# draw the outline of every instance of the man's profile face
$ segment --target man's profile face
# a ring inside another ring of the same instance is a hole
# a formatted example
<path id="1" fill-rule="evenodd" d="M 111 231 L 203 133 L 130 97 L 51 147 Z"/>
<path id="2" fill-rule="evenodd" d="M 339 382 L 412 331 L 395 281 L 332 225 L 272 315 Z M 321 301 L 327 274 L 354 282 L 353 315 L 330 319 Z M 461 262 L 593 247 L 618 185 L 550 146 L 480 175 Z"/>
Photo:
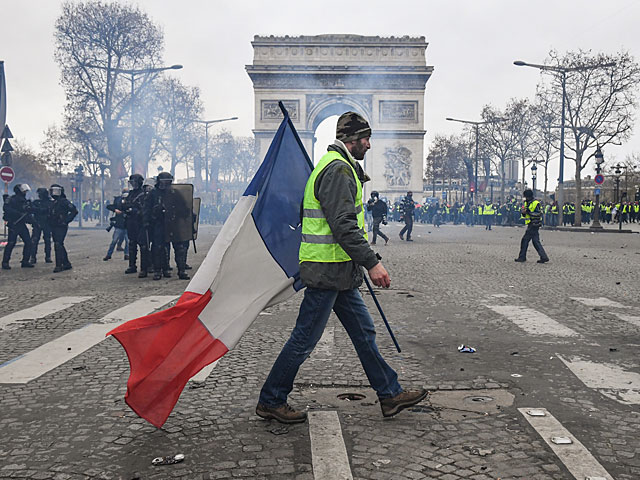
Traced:
<path id="1" fill-rule="evenodd" d="M 363 160 L 366 153 L 370 148 L 370 137 L 366 137 L 349 143 L 351 146 L 350 152 L 356 160 Z"/>

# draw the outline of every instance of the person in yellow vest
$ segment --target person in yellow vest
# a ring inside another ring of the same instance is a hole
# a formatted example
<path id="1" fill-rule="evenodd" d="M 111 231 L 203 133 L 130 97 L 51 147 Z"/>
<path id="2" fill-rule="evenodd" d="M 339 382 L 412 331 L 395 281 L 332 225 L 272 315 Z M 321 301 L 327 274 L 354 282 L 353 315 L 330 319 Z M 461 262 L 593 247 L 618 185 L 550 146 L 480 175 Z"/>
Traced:
<path id="1" fill-rule="evenodd" d="M 485 230 L 491 230 L 494 218 L 495 213 L 495 209 L 493 205 L 487 199 L 487 201 L 483 208 L 483 217 L 485 226 Z"/>
<path id="2" fill-rule="evenodd" d="M 540 201 L 534 199 L 533 191 L 528 189 L 523 192 L 525 200 L 524 204 L 521 210 L 521 214 L 524 218 L 527 229 L 521 241 L 520 251 L 518 257 L 514 260 L 517 262 L 526 262 L 526 255 L 529 243 L 531 240 L 540 257 L 537 263 L 545 263 L 550 261 L 539 239 L 539 229 L 542 225 L 542 213 Z"/>
<path id="3" fill-rule="evenodd" d="M 299 252 L 300 276 L 306 288 L 295 327 L 273 366 L 261 390 L 256 412 L 258 416 L 288 424 L 304 422 L 307 417 L 306 412 L 296 410 L 287 404 L 287 397 L 293 388 L 294 380 L 300 366 L 311 353 L 322 335 L 332 309 L 350 337 L 369 381 L 379 398 L 383 416 L 389 417 L 423 400 L 427 395 L 427 390 L 404 391 L 398 382 L 397 374 L 382 357 L 376 344 L 374 323 L 358 290 L 363 281 L 364 267 L 375 286 L 390 287 L 389 274 L 369 245 L 365 225 L 362 195 L 362 183 L 369 180 L 359 163 L 370 147 L 371 128 L 363 117 L 354 112 L 347 112 L 338 118 L 336 139 L 311 173 L 305 189 L 302 208 L 302 239 Z"/>

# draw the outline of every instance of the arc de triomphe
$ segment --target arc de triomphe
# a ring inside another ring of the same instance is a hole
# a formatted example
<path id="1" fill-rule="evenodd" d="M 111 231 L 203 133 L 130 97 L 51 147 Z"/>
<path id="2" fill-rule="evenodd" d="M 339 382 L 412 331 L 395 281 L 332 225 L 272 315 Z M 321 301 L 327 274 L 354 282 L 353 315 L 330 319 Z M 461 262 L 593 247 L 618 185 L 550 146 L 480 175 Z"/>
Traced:
<path id="1" fill-rule="evenodd" d="M 317 126 L 326 118 L 352 110 L 364 116 L 372 126 L 372 147 L 365 159 L 365 169 L 373 181 L 366 186 L 368 191 L 374 189 L 394 200 L 409 190 L 419 192 L 423 191 L 424 121 L 424 97 L 426 84 L 434 68 L 426 65 L 425 55 L 427 44 L 424 37 L 389 37 L 346 35 L 318 35 L 293 37 L 255 36 L 253 41 L 254 61 L 245 67 L 253 83 L 255 96 L 255 125 L 254 134 L 260 148 L 260 158 L 264 157 L 282 117 L 277 101 L 283 101 L 308 153 L 312 156 Z"/>

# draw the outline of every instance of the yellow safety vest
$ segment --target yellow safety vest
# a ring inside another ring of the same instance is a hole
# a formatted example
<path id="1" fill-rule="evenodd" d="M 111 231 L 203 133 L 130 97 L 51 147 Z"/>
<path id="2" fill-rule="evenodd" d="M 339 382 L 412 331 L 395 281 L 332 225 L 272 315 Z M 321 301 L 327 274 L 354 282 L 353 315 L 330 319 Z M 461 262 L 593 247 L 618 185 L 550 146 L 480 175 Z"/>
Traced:
<path id="1" fill-rule="evenodd" d="M 494 215 L 495 211 L 494 213 L 493 205 L 485 205 L 483 209 L 483 214 L 486 215 Z"/>
<path id="2" fill-rule="evenodd" d="M 299 262 L 309 261 L 314 262 L 328 263 L 347 262 L 352 260 L 335 239 L 318 200 L 315 195 L 315 183 L 318 176 L 331 162 L 338 160 L 344 162 L 351 168 L 357 185 L 357 191 L 355 203 L 358 225 L 364 238 L 368 241 L 368 237 L 365 227 L 365 221 L 362 197 L 362 185 L 353 166 L 337 152 L 332 151 L 325 154 L 311 173 L 305 188 L 303 204 L 302 233 L 302 240 L 299 251 Z"/>
<path id="3" fill-rule="evenodd" d="M 528 205 L 527 206 L 528 211 L 525 215 L 525 224 L 529 224 L 531 222 L 530 213 L 533 213 L 540 202 L 538 200 L 534 200 Z"/>

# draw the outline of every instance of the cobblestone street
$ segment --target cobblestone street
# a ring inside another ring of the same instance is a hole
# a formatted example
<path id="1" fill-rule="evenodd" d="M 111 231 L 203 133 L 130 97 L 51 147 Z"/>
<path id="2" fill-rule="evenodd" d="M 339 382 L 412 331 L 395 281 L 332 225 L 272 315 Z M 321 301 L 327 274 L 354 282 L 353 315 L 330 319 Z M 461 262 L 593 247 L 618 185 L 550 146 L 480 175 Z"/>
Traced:
<path id="1" fill-rule="evenodd" d="M 313 412 L 337 412 L 338 427 L 348 459 L 348 478 L 377 480 L 430 479 L 597 479 L 637 480 L 640 476 L 640 234 L 541 231 L 541 238 L 551 262 L 541 265 L 531 245 L 526 263 L 515 263 L 523 227 L 496 227 L 490 232 L 481 227 L 415 225 L 412 243 L 400 242 L 398 223 L 383 228 L 391 238 L 388 246 L 376 245 L 391 276 L 391 289 L 375 291 L 403 351 L 398 354 L 364 285 L 361 290 L 375 321 L 380 352 L 398 372 L 404 389 L 425 387 L 432 393 L 422 404 L 385 420 L 351 343 L 336 317 L 332 316 L 320 343 L 301 369 L 289 403 Z M 159 430 L 140 418 L 124 402 L 129 366 L 125 351 L 114 338 L 103 338 L 110 325 L 147 314 L 174 301 L 189 283 L 175 277 L 158 281 L 126 275 L 122 252 L 102 262 L 111 237 L 105 231 L 71 230 L 67 243 L 73 270 L 56 274 L 39 259 L 35 269 L 20 269 L 16 249 L 11 271 L 0 271 L 0 432 L 0 478 L 60 479 L 212 479 L 229 478 L 321 480 L 317 474 L 324 460 L 309 436 L 314 421 L 285 427 L 254 415 L 259 390 L 295 322 L 301 294 L 262 312 L 238 345 L 199 378 L 189 382 L 165 426 Z M 195 270 L 203 260 L 220 227 L 201 226 L 197 254 L 190 250 L 188 260 Z M 50 352 L 28 369 L 7 373 L 37 349 Z M 154 457 L 184 453 L 183 463 L 152 467 Z M 459 353 L 461 343 L 476 348 L 476 353 Z M 556 444 L 550 437 L 568 437 L 572 444 Z M 33 307 L 52 301 L 38 313 Z M 554 419 L 560 427 L 544 429 Z M 531 410 L 542 410 L 544 416 L 531 415 Z"/>

